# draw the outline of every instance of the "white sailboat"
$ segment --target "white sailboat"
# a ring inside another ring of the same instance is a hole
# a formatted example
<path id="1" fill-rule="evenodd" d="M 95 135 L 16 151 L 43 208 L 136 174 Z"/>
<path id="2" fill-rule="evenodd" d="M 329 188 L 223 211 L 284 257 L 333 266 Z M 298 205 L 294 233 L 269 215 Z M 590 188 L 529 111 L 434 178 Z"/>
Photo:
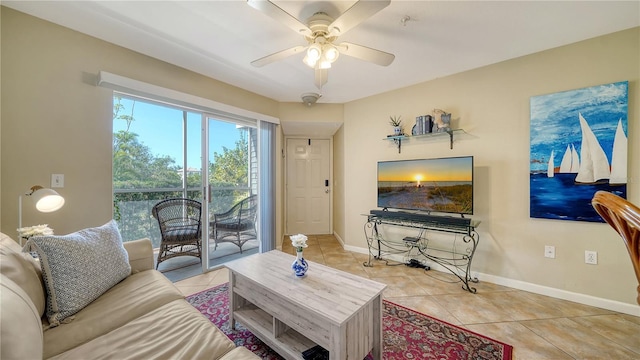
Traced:
<path id="1" fill-rule="evenodd" d="M 569 145 L 568 144 L 560 164 L 559 173 L 577 173 L 579 169 L 579 158 L 576 150 L 573 144 Z"/>
<path id="2" fill-rule="evenodd" d="M 567 147 L 563 156 L 561 162 L 559 170 L 559 173 L 570 173 L 571 169 L 571 164 L 572 158 L 571 153 L 571 149 L 569 145 L 567 145 Z"/>
<path id="3" fill-rule="evenodd" d="M 582 139 L 580 156 L 581 162 L 575 181 L 577 183 L 591 184 L 600 181 L 609 179 L 610 173 L 609 163 L 606 155 L 595 135 L 590 128 L 583 116 L 579 112 L 579 118 L 582 135 Z"/>
<path id="4" fill-rule="evenodd" d="M 547 177 L 554 177 L 554 151 L 552 150 L 548 164 L 547 175 Z"/>
<path id="5" fill-rule="evenodd" d="M 610 184 L 627 184 L 627 138 L 623 130 L 621 118 L 618 123 L 614 139 L 612 154 Z"/>
<path id="6" fill-rule="evenodd" d="M 578 173 L 580 166 L 580 162 L 578 154 L 573 144 L 571 144 L 571 151 L 572 157 L 571 168 L 570 173 Z"/>

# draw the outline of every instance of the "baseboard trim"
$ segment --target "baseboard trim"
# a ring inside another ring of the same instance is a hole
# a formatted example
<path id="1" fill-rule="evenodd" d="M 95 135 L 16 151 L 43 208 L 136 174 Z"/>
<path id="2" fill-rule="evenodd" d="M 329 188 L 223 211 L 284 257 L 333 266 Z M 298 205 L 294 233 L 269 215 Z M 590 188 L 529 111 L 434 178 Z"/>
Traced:
<path id="1" fill-rule="evenodd" d="M 487 274 L 477 273 L 478 279 L 496 284 L 547 296 L 591 306 L 635 316 L 640 317 L 640 306 L 617 301 L 569 291 L 526 282 L 518 280 Z"/>
<path id="2" fill-rule="evenodd" d="M 346 246 L 342 238 L 334 231 L 333 234 L 334 236 L 338 241 L 342 247 L 346 250 L 351 251 L 357 252 L 359 251 L 350 250 L 346 248 L 351 246 Z M 360 249 L 359 247 L 358 249 Z M 367 253 L 366 251 L 365 253 Z"/>
<path id="3" fill-rule="evenodd" d="M 640 317 L 640 306 L 636 305 L 574 292 L 545 286 L 527 282 L 484 273 L 472 272 L 473 276 L 477 277 L 480 281 L 484 281 L 503 286 L 569 301 L 635 316 Z M 345 250 L 365 254 L 369 254 L 368 249 L 364 248 L 345 245 L 342 239 L 336 234 L 334 234 Z M 431 269 L 442 272 L 448 272 L 448 270 L 436 263 L 427 262 Z M 396 257 L 390 256 L 389 259 L 397 261 L 403 261 L 401 256 Z"/>

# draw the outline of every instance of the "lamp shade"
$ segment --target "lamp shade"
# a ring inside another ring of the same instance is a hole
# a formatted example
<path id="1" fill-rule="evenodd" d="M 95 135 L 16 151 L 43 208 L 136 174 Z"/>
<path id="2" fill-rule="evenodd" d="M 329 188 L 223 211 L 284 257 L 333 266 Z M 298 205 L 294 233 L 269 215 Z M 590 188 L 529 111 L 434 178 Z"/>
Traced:
<path id="1" fill-rule="evenodd" d="M 34 191 L 31 197 L 38 211 L 46 213 L 55 211 L 59 209 L 63 206 L 65 202 L 64 198 L 55 191 L 51 189 L 46 188 L 42 188 Z"/>

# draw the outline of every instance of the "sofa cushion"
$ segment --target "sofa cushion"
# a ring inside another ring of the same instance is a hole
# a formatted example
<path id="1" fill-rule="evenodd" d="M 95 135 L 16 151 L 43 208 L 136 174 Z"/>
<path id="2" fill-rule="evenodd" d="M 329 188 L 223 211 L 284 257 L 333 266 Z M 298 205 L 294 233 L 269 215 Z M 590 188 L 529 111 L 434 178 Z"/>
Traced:
<path id="1" fill-rule="evenodd" d="M 42 276 L 40 269 L 40 265 L 30 254 L 22 252 L 20 245 L 8 236 L 0 232 L 0 272 L 9 278 L 25 291 L 35 306 L 41 317 L 44 313 L 45 307 L 45 292 L 43 287 Z"/>
<path id="2" fill-rule="evenodd" d="M 144 315 L 168 303 L 184 297 L 178 289 L 161 273 L 155 270 L 149 270 L 134 274 L 126 278 L 76 314 L 73 321 L 44 331 L 44 357 L 48 358 L 61 353 L 98 337 L 120 327 L 134 319 Z"/>
<path id="3" fill-rule="evenodd" d="M 234 343 L 205 317 L 184 300 L 176 300 L 130 322 L 123 326 L 100 337 L 52 358 L 57 360 L 68 359 L 117 359 L 121 360 L 130 359 L 218 359 L 235 348 Z"/>
<path id="4" fill-rule="evenodd" d="M 131 270 L 128 260 L 128 255 L 122 244 L 122 240 L 115 221 L 111 221 L 100 227 L 85 229 L 71 234 L 59 236 L 54 235 L 36 236 L 30 238 L 27 244 L 39 254 L 43 277 L 47 292 L 47 305 L 46 314 L 51 326 L 58 326 L 60 322 L 79 311 L 130 274 Z"/>
<path id="5" fill-rule="evenodd" d="M 127 251 L 131 268 L 131 273 L 136 273 L 142 271 L 154 269 L 154 260 L 152 244 L 151 240 L 147 238 L 137 240 L 124 242 L 123 245 Z"/>
<path id="6" fill-rule="evenodd" d="M 43 337 L 40 316 L 37 310 L 31 301 L 29 295 L 18 285 L 6 276 L 0 273 L 0 312 L 2 319 L 0 322 L 0 359 L 42 359 L 42 341 Z"/>

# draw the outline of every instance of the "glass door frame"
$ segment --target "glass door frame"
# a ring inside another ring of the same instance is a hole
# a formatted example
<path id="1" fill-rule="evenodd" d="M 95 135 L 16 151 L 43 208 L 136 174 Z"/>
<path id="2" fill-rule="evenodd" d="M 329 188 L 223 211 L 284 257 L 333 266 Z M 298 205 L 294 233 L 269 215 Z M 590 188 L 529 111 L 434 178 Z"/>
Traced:
<path id="1" fill-rule="evenodd" d="M 202 199 L 201 214 L 202 218 L 201 222 L 202 226 L 201 257 L 202 272 L 204 273 L 212 269 L 209 264 L 210 232 L 209 210 L 210 196 L 211 198 L 209 179 L 209 152 L 210 148 L 209 143 L 209 123 L 208 119 L 211 115 L 206 113 L 202 113 L 201 124 L 201 146 L 202 150 L 201 155 L 201 175 Z"/>
<path id="2" fill-rule="evenodd" d="M 201 221 L 202 227 L 202 273 L 222 267 L 223 263 L 211 264 L 209 251 L 211 239 L 210 212 L 210 205 L 212 201 L 212 188 L 209 181 L 210 175 L 210 141 L 209 136 L 211 129 L 210 127 L 211 123 L 216 121 L 245 126 L 253 129 L 254 135 L 259 143 L 258 128 L 257 124 L 252 124 L 231 118 L 227 118 L 215 115 L 210 113 L 202 112 L 201 125 L 201 160 L 201 175 L 202 203 L 201 207 L 202 217 Z M 259 165 L 260 159 L 258 143 L 255 143 L 253 149 L 256 153 L 255 160 L 257 163 L 255 167 L 255 174 L 252 173 L 251 158 L 251 151 L 247 151 L 248 163 L 247 176 L 249 193 L 251 194 L 253 188 L 260 199 L 259 188 L 260 176 Z M 255 225 L 256 229 L 256 238 L 258 241 L 258 252 L 262 251 L 263 245 L 261 239 L 259 228 L 260 220 L 260 211 L 258 211 Z M 247 143 L 251 150 L 251 142 L 252 130 L 246 132 L 248 137 Z M 252 185 L 252 175 L 257 178 L 255 186 Z"/>

